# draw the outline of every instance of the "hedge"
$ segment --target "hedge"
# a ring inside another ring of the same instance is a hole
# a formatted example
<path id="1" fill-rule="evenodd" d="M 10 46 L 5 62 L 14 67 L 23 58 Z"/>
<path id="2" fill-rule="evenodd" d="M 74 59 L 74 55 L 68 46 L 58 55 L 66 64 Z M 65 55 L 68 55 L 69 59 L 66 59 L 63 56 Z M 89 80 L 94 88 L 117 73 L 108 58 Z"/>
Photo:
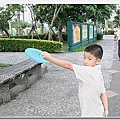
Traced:
<path id="1" fill-rule="evenodd" d="M 97 33 L 97 40 L 102 40 L 103 38 L 103 34 L 101 33 Z"/>
<path id="2" fill-rule="evenodd" d="M 62 42 L 47 40 L 30 39 L 23 39 L 7 38 L 0 38 L 0 51 L 3 52 L 21 52 L 25 51 L 26 48 L 34 48 L 39 49 L 43 51 L 51 52 L 55 52 L 61 50 L 62 46 L 63 48 L 63 44 Z"/>

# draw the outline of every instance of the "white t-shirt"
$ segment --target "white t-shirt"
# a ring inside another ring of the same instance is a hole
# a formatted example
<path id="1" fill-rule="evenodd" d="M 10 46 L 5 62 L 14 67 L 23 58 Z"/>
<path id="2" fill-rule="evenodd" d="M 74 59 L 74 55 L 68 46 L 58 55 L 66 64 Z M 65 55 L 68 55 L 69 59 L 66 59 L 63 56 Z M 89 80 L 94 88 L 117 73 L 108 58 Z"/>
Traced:
<path id="1" fill-rule="evenodd" d="M 75 73 L 77 79 L 79 79 L 79 86 L 78 97 L 80 101 L 81 115 L 81 117 L 103 117 L 104 109 L 102 102 L 100 98 L 101 93 L 105 93 L 106 91 L 104 85 L 103 77 L 102 76 L 101 67 L 100 65 L 96 65 L 95 67 L 86 66 L 82 66 L 73 64 L 73 69 Z"/>
<path id="2" fill-rule="evenodd" d="M 119 41 L 120 39 L 120 28 L 117 33 L 118 39 Z"/>

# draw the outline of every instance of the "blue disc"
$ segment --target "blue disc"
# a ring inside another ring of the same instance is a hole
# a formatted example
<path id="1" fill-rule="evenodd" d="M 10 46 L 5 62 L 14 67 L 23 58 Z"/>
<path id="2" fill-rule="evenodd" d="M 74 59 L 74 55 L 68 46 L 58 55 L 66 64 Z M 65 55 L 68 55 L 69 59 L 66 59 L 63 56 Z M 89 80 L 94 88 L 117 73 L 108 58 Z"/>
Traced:
<path id="1" fill-rule="evenodd" d="M 48 63 L 50 62 L 46 60 L 42 57 L 41 53 L 42 55 L 42 51 L 34 48 L 28 48 L 25 50 L 25 54 L 32 60 L 39 63 Z"/>

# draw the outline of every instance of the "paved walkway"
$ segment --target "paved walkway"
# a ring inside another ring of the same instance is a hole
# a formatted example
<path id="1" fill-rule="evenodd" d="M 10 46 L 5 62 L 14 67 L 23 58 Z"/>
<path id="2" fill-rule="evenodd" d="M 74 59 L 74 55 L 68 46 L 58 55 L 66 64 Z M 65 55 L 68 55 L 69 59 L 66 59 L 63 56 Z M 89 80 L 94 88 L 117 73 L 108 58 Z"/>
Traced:
<path id="1" fill-rule="evenodd" d="M 109 91 L 106 91 L 110 94 L 108 96 L 109 98 L 109 115 L 112 116 L 120 118 L 120 61 L 118 61 L 118 54 L 116 54 L 117 52 L 117 46 L 116 42 L 114 42 L 113 57 L 112 61 L 113 60 L 112 68 L 110 72 L 112 73 L 112 80 L 110 84 L 110 88 Z"/>
<path id="2" fill-rule="evenodd" d="M 80 113 L 78 97 L 77 98 L 78 90 L 78 80 L 75 79 L 75 76 L 73 72 L 57 66 L 51 63 L 49 63 L 48 65 L 47 63 L 48 69 L 48 73 L 41 79 L 43 80 L 39 80 L 34 84 L 32 85 L 30 89 L 27 90 L 20 93 L 19 94 L 16 98 L 10 102 L 1 105 L 0 108 L 0 116 L 7 117 L 39 117 L 43 117 L 41 118 L 48 117 L 80 117 Z M 107 90 L 107 93 L 109 105 L 109 116 L 111 117 L 116 116 L 120 116 L 120 102 L 119 104 L 120 98 L 120 86 L 119 88 L 120 82 L 120 77 L 119 79 L 120 73 L 120 61 L 118 61 L 117 51 L 117 47 L 114 40 L 113 41 L 113 36 L 104 36 L 104 40 L 97 42 L 103 47 L 104 51 L 103 58 L 101 63 L 103 75 L 105 83 L 105 86 Z M 0 52 L 0 63 L 15 64 L 24 60 L 28 59 L 26 55 L 23 53 L 18 53 L 8 52 L 4 53 Z M 71 61 L 71 62 L 82 65 L 83 57 L 83 52 L 70 52 L 68 53 L 63 53 L 53 54 L 55 57 Z"/>

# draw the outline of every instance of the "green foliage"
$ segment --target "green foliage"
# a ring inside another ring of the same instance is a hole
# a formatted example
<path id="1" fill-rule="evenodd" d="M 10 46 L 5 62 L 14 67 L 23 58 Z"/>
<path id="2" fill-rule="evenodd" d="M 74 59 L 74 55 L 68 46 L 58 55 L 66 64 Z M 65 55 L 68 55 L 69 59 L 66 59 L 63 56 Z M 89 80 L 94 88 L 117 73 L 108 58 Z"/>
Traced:
<path id="1" fill-rule="evenodd" d="M 11 20 L 15 15 L 16 17 L 16 12 L 19 11 L 20 11 L 21 7 L 21 5 L 17 4 L 8 4 L 4 7 L 0 7 L 0 26 L 1 30 L 5 32 L 8 38 L 9 36 L 9 34 L 7 30 L 8 28 L 8 20 Z"/>
<path id="2" fill-rule="evenodd" d="M 17 18 L 14 18 L 11 22 L 11 24 L 12 28 L 16 28 L 17 30 L 18 24 Z M 26 22 L 20 21 L 21 27 L 23 29 L 25 29 L 27 27 L 31 27 L 31 24 Z"/>
<path id="3" fill-rule="evenodd" d="M 90 20 L 96 24 L 97 20 L 100 23 L 104 23 L 106 18 L 108 20 L 112 14 L 114 12 L 112 11 L 116 9 L 116 4 L 63 4 L 63 5 L 57 17 L 54 22 L 53 27 L 55 26 L 57 29 L 59 24 L 59 26 L 62 26 L 62 28 L 67 26 L 67 21 L 82 22 L 84 23 Z M 40 20 L 41 23 L 47 22 L 46 23 L 50 24 L 54 14 L 55 7 L 56 5 L 48 4 L 49 5 L 43 4 L 39 4 L 37 5 L 36 14 L 35 12 L 37 20 Z M 61 5 L 57 5 L 57 8 L 58 7 Z"/>
<path id="4" fill-rule="evenodd" d="M 101 5 L 97 4 L 64 4 L 61 9 L 61 10 L 58 15 L 55 21 L 54 22 L 53 27 L 54 25 L 57 29 L 59 24 L 62 28 L 67 26 L 66 24 L 67 22 L 65 21 L 71 21 L 80 22 L 84 22 L 82 23 L 89 21 L 87 20 L 92 20 L 93 23 L 94 21 L 94 25 L 98 19 L 99 24 L 100 23 L 105 23 L 104 18 L 109 19 L 111 15 L 113 10 L 114 10 L 116 5 L 114 4 L 99 4 Z M 55 8 L 55 5 L 50 5 L 52 4 L 47 5 L 39 4 L 37 9 L 36 12 L 37 20 L 40 20 L 40 22 L 45 22 L 49 24 L 50 24 L 53 17 L 54 12 Z M 60 6 L 59 4 L 58 7 Z M 44 14 L 45 13 L 47 14 Z"/>
<path id="5" fill-rule="evenodd" d="M 13 66 L 10 64 L 0 64 L 0 70 L 7 68 L 10 66 Z"/>
<path id="6" fill-rule="evenodd" d="M 35 15 L 35 20 L 40 21 L 40 23 L 46 23 L 50 25 L 53 21 L 53 26 L 51 27 L 54 27 L 54 25 L 57 29 L 59 24 L 59 26 L 62 26 L 62 28 L 67 26 L 67 21 L 83 22 L 83 23 L 88 21 L 90 20 L 95 23 L 96 23 L 97 19 L 99 23 L 104 23 L 104 19 L 109 19 L 113 12 L 116 8 L 116 5 L 114 4 L 63 4 L 62 7 L 59 12 L 55 20 L 53 20 L 54 16 L 54 14 L 55 10 L 61 6 L 61 4 L 29 4 L 33 9 Z M 5 28 L 4 28 L 6 24 L 8 21 L 9 20 L 15 16 L 16 16 L 16 12 L 19 11 L 23 12 L 24 9 L 22 8 L 26 5 L 14 4 L 10 4 L 6 5 L 6 8 L 2 7 L 0 7 L 0 26 L 3 30 L 3 32 Z M 21 27 L 24 28 L 27 26 L 29 26 L 25 23 L 21 23 Z M 15 24 L 16 26 L 16 23 Z"/>
<path id="7" fill-rule="evenodd" d="M 109 31 L 104 34 L 108 35 L 114 35 L 114 30 L 108 30 Z"/>
<path id="8" fill-rule="evenodd" d="M 23 51 L 21 52 L 25 51 L 26 48 L 34 48 L 49 52 L 55 52 L 61 50 L 62 46 L 63 48 L 63 44 L 62 42 L 58 42 L 49 40 L 43 40 L 31 39 L 33 40 L 29 39 L 16 39 L 12 38 L 14 39 L 8 38 L 0 38 L 0 51 L 9 52 L 17 52 L 21 51 L 19 52 Z"/>
<path id="9" fill-rule="evenodd" d="M 0 11 L 0 24 L 4 24 L 5 23 L 9 21 L 7 20 L 9 20 L 14 16 L 15 16 L 16 11 L 20 9 L 20 5 L 18 4 L 7 4 L 6 7 L 2 7 Z"/>
<path id="10" fill-rule="evenodd" d="M 119 23 L 120 19 L 120 10 L 116 10 L 116 16 L 114 18 L 113 22 L 115 25 L 115 27 L 118 27 L 120 22 Z"/>
<path id="11" fill-rule="evenodd" d="M 104 23 L 104 19 L 108 19 L 106 20 L 110 19 L 111 14 L 112 16 L 113 10 L 117 9 L 116 8 L 116 4 L 97 4 L 93 5 L 96 7 L 94 7 L 95 11 L 94 13 L 89 12 L 91 13 L 89 18 L 93 21 L 97 21 L 97 20 L 101 22 L 102 23 Z"/>

